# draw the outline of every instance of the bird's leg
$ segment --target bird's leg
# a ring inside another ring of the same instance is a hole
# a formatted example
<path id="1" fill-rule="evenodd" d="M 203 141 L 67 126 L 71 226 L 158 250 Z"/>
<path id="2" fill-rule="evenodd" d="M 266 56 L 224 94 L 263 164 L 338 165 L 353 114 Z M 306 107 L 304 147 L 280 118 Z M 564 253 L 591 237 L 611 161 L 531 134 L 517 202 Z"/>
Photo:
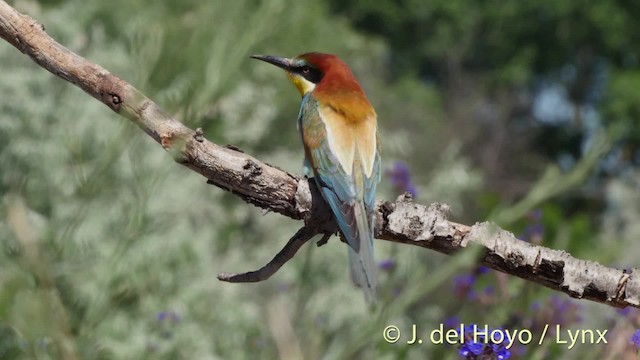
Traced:
<path id="1" fill-rule="evenodd" d="M 222 273 L 218 274 L 217 278 L 222 281 L 234 283 L 239 283 L 258 282 L 266 280 L 279 270 L 284 264 L 294 256 L 301 246 L 312 238 L 318 233 L 317 230 L 309 228 L 305 226 L 300 229 L 288 242 L 280 252 L 268 263 L 260 269 L 243 273 Z"/>
<path id="2" fill-rule="evenodd" d="M 343 233 L 339 231 L 338 234 L 340 239 L 343 243 L 348 244 L 348 243 L 343 234 L 341 234 Z"/>

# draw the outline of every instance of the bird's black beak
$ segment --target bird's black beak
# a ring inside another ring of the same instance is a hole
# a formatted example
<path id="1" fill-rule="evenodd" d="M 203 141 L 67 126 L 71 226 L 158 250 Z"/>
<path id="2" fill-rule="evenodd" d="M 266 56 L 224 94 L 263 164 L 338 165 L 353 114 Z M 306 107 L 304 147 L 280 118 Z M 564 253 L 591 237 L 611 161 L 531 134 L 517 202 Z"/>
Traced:
<path id="1" fill-rule="evenodd" d="M 266 55 L 252 55 L 251 58 L 261 60 L 279 67 L 285 70 L 289 70 L 291 67 L 291 59 L 281 57 Z"/>

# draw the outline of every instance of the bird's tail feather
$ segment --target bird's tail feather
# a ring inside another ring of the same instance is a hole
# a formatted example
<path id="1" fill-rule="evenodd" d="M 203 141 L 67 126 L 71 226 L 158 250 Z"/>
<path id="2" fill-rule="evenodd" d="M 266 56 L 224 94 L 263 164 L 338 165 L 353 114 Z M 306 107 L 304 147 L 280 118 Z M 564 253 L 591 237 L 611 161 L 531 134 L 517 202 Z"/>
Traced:
<path id="1" fill-rule="evenodd" d="M 375 293 L 376 283 L 376 266 L 374 258 L 373 239 L 373 227 L 371 223 L 370 215 L 365 211 L 364 204 L 360 203 L 354 207 L 355 214 L 355 219 L 357 224 L 359 241 L 359 248 L 357 252 L 349 245 L 348 249 L 351 277 L 353 282 L 363 290 L 365 298 L 368 302 L 374 302 L 376 297 Z"/>

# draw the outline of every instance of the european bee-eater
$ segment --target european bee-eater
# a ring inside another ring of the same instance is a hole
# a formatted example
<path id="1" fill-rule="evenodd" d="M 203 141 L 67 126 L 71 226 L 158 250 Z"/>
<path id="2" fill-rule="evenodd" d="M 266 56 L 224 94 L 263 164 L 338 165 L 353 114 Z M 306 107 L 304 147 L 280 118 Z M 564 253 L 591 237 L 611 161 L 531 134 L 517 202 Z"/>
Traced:
<path id="1" fill-rule="evenodd" d="M 305 171 L 308 176 L 310 167 L 317 186 L 332 210 L 340 230 L 348 245 L 351 276 L 355 284 L 363 289 L 368 300 L 375 299 L 376 271 L 373 253 L 374 214 L 376 186 L 380 179 L 380 161 L 377 132 L 377 115 L 355 77 L 346 64 L 335 55 L 318 53 L 306 53 L 291 59 L 273 56 L 256 55 L 252 57 L 275 65 L 285 70 L 288 78 L 296 86 L 302 97 L 301 107 L 298 117 L 298 128 L 301 132 L 305 153 Z"/>

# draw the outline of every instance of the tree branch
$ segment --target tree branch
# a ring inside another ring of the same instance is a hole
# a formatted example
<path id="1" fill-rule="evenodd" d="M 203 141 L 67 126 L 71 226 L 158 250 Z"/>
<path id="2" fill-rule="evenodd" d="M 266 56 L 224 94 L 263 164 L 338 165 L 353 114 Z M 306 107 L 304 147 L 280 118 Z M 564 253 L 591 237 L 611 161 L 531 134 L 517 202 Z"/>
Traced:
<path id="1" fill-rule="evenodd" d="M 305 179 L 264 163 L 245 153 L 209 142 L 160 109 L 160 107 L 132 86 L 101 67 L 68 50 L 46 34 L 43 27 L 31 18 L 19 13 L 5 2 L 0 0 L 0 36 L 45 69 L 79 87 L 117 113 L 131 120 L 173 155 L 176 161 L 207 178 L 208 182 L 231 192 L 249 203 L 294 219 L 303 219 L 306 226 L 320 233 L 335 233 L 336 226 L 327 207 L 315 187 Z M 604 266 L 595 262 L 577 259 L 566 252 L 547 248 L 518 240 L 512 234 L 489 223 L 479 223 L 471 227 L 447 221 L 447 205 L 433 204 L 428 207 L 413 203 L 409 197 L 400 197 L 394 202 L 378 203 L 376 214 L 376 237 L 388 241 L 419 246 L 447 254 L 453 254 L 472 244 L 483 248 L 482 263 L 496 270 L 538 283 L 576 298 L 583 298 L 618 307 L 632 306 L 640 308 L 640 272 L 637 268 L 629 272 Z"/>

